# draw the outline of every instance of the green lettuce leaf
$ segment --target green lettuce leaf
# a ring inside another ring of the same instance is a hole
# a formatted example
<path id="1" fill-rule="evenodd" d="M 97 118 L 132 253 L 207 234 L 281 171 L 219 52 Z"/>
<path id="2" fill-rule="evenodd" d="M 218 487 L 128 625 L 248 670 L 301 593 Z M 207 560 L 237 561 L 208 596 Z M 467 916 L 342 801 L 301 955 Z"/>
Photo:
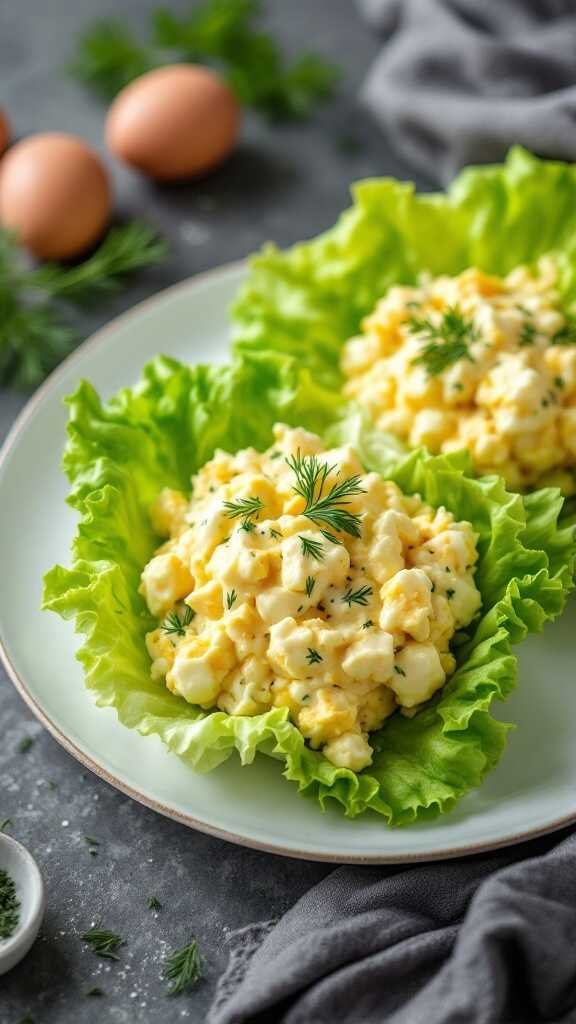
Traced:
<path id="1" fill-rule="evenodd" d="M 516 146 L 504 164 L 465 169 L 445 194 L 417 194 L 412 184 L 386 178 L 362 181 L 353 188 L 353 206 L 342 214 L 336 225 L 321 236 L 280 253 L 272 244 L 251 260 L 251 270 L 234 309 L 236 349 L 241 351 L 274 350 L 297 357 L 300 366 L 309 368 L 316 381 L 336 390 L 341 386 L 339 362 L 343 342 L 358 332 L 361 321 L 390 286 L 396 283 L 414 283 L 420 271 L 454 275 L 472 264 L 488 272 L 505 274 L 520 263 L 533 264 L 543 253 L 556 252 L 560 264 L 560 293 L 567 306 L 576 300 L 576 165 L 540 160 Z"/>
<path id="2" fill-rule="evenodd" d="M 196 771 L 212 770 L 236 749 L 245 765 L 260 751 L 284 761 L 284 776 L 322 804 L 333 798 L 351 817 L 369 809 L 379 812 L 391 824 L 403 824 L 450 809 L 458 797 L 480 782 L 502 753 L 508 728 L 490 715 L 493 698 L 504 699 L 516 682 L 516 661 L 510 647 L 560 613 L 570 588 L 576 547 L 573 528 L 557 526 L 562 500 L 558 491 L 549 488 L 525 498 L 507 492 L 498 478 L 474 479 L 465 453 L 434 457 L 422 451 L 405 454 L 393 440 L 367 425 L 358 411 L 350 408 L 345 419 L 336 420 L 334 399 L 291 359 L 249 351 L 228 368 L 187 367 L 161 356 L 146 368 L 141 382 L 104 404 L 85 381 L 68 400 L 70 416 L 64 466 L 72 487 L 69 502 L 80 516 L 69 569 L 56 565 L 45 577 L 44 607 L 73 620 L 84 639 L 78 655 L 97 705 L 114 707 L 121 722 L 145 735 L 154 734 Z M 458 668 L 440 695 L 413 720 L 394 715 L 377 735 L 375 763 L 359 775 L 337 768 L 308 747 L 283 708 L 252 718 L 199 710 L 151 680 L 144 636 L 155 624 L 137 590 L 141 570 L 157 545 L 147 516 L 150 503 L 163 486 L 189 489 L 190 476 L 220 447 L 233 451 L 250 444 L 262 448 L 270 445 L 275 420 L 323 432 L 331 443 L 346 438 L 356 445 L 367 468 L 393 478 L 405 492 L 418 492 L 433 505 L 445 504 L 459 518 L 470 520 L 480 536 L 477 581 L 483 597 L 482 616 L 459 638 Z"/>

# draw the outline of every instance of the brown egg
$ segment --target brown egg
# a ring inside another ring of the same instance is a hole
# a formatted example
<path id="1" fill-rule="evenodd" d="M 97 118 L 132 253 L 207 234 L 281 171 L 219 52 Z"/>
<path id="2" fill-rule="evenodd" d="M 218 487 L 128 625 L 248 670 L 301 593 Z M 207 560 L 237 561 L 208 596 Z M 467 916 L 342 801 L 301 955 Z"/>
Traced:
<path id="1" fill-rule="evenodd" d="M 212 169 L 226 158 L 234 146 L 239 129 L 240 111 L 236 98 L 228 86 L 213 72 L 203 67 L 190 64 L 176 64 L 148 72 L 125 87 L 111 104 L 106 123 L 106 140 L 111 151 L 121 160 L 158 180 L 176 180 L 200 175 Z"/>
<path id="2" fill-rule="evenodd" d="M 61 133 L 43 133 L 31 136 L 13 146 L 0 164 L 0 223 L 16 232 L 21 242 L 40 259 L 59 260 L 74 257 L 95 243 L 106 227 L 110 214 L 112 202 L 108 176 L 98 155 L 81 138 Z"/>
<path id="3" fill-rule="evenodd" d="M 4 151 L 8 144 L 10 135 L 9 132 L 9 124 L 4 112 L 0 109 L 0 156 Z"/>

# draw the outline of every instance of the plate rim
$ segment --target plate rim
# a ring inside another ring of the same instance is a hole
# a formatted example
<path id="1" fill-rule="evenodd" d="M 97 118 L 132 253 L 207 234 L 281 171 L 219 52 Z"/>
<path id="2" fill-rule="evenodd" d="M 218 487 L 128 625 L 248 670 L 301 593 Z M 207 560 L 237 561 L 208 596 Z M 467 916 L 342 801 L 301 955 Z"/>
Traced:
<path id="1" fill-rule="evenodd" d="M 0 661 L 19 695 L 42 725 L 67 753 L 102 780 L 140 804 L 168 818 L 202 833 L 244 847 L 280 856 L 323 863 L 389 865 L 433 862 L 480 854 L 517 845 L 532 839 L 548 835 L 576 823 L 576 810 L 544 825 L 517 832 L 506 838 L 446 847 L 435 851 L 400 854 L 351 854 L 341 855 L 286 847 L 281 844 L 264 841 L 227 830 L 162 803 L 136 789 L 104 767 L 66 735 L 41 706 L 29 690 L 26 682 L 13 663 L 0 632 Z M 82 358 L 86 351 L 99 347 L 109 335 L 150 307 L 180 291 L 185 292 L 204 282 L 216 280 L 245 268 L 249 260 L 240 259 L 197 273 L 158 291 L 137 303 L 108 322 L 87 338 L 52 372 L 28 400 L 10 428 L 0 449 L 0 471 L 17 445 L 19 437 L 29 420 L 48 399 L 62 377 L 75 362 Z M 383 822 L 383 835 L 387 827 Z"/>

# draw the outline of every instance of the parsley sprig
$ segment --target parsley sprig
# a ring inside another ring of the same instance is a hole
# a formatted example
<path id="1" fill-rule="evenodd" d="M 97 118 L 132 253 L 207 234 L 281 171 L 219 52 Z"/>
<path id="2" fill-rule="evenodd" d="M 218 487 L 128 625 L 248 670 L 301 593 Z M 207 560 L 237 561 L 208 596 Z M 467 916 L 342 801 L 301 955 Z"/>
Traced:
<path id="1" fill-rule="evenodd" d="M 350 503 L 348 497 L 365 492 L 364 488 L 360 486 L 361 476 L 355 475 L 338 482 L 334 482 L 326 491 L 328 478 L 336 468 L 320 461 L 316 455 L 302 455 L 298 449 L 297 454 L 285 459 L 297 479 L 293 490 L 305 499 L 305 507 L 302 514 L 316 524 L 323 527 L 322 532 L 326 538 L 333 541 L 335 537 L 328 531 L 344 532 L 354 537 L 359 537 L 361 521 L 359 516 L 351 512 L 347 507 Z"/>
<path id="2" fill-rule="evenodd" d="M 167 993 L 173 997 L 193 987 L 203 977 L 202 961 L 196 940 L 192 939 L 189 944 L 173 952 L 165 959 L 163 964 L 162 979 L 168 982 Z"/>
<path id="3" fill-rule="evenodd" d="M 457 305 L 445 309 L 437 325 L 428 317 L 414 316 L 405 321 L 408 331 L 422 339 L 423 345 L 420 355 L 412 360 L 413 365 L 422 365 L 429 376 L 436 376 L 461 359 L 464 358 L 471 362 L 475 361 L 467 346 L 480 339 L 480 334 L 473 320 L 465 315 Z"/>
<path id="4" fill-rule="evenodd" d="M 166 256 L 166 246 L 146 224 L 134 222 L 125 226 L 112 229 L 99 247 L 89 258 L 74 266 L 46 264 L 38 268 L 31 267 L 13 235 L 5 230 L 0 230 L 0 385 L 10 385 L 27 390 L 34 387 L 76 346 L 79 338 L 71 321 L 74 311 L 102 298 L 117 289 L 123 276 L 145 266 L 159 262 Z"/>
<path id="5" fill-rule="evenodd" d="M 241 102 L 271 119 L 282 120 L 309 116 L 317 105 L 333 93 L 338 73 L 335 66 L 308 52 L 288 65 L 272 36 L 262 31 L 257 24 L 262 8 L 260 0 L 208 0 L 183 16 L 164 8 L 158 8 L 151 13 L 151 41 L 142 45 L 125 22 L 114 18 L 98 20 L 79 38 L 75 57 L 69 68 L 71 74 L 109 101 L 123 86 L 150 69 L 174 61 L 212 64 L 222 71 Z"/>

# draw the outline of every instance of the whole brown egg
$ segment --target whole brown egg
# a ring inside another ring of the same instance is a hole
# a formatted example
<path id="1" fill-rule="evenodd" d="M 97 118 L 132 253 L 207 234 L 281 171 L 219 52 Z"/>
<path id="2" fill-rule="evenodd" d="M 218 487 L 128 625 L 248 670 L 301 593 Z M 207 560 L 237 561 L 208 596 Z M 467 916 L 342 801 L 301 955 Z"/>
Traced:
<path id="1" fill-rule="evenodd" d="M 193 177 L 206 173 L 219 164 L 229 155 L 237 139 L 240 121 L 239 105 L 232 91 L 218 75 L 205 67 L 189 64 L 176 64 L 150 71 L 132 82 L 120 92 L 110 107 L 106 124 L 106 140 L 110 149 L 119 159 L 155 179 L 168 181 Z"/>
<path id="2" fill-rule="evenodd" d="M 13 146 L 0 163 L 0 223 L 15 232 L 22 243 L 39 259 L 62 260 L 77 256 L 96 242 L 105 229 L 110 216 L 112 201 L 108 176 L 98 155 L 81 138 L 61 133 L 41 133 L 29 137 Z"/>

